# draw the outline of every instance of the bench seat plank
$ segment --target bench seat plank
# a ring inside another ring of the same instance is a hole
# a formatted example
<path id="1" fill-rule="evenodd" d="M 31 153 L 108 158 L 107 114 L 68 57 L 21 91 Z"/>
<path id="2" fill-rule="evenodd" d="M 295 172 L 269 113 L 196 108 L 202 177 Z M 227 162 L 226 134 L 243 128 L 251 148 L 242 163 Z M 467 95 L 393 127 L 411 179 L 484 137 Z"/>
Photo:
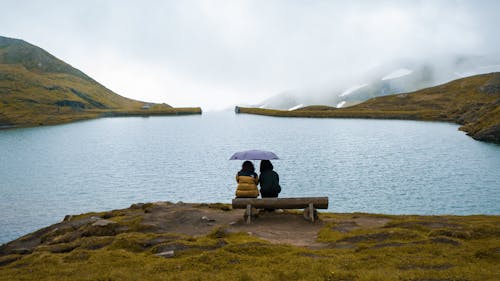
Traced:
<path id="1" fill-rule="evenodd" d="M 328 209 L 328 197 L 297 197 L 295 198 L 236 198 L 232 200 L 232 207 L 236 209 L 246 209 L 248 204 L 257 209 L 267 208 L 284 209 L 303 209 L 309 207 L 310 204 L 313 204 L 314 208 L 319 209 Z"/>

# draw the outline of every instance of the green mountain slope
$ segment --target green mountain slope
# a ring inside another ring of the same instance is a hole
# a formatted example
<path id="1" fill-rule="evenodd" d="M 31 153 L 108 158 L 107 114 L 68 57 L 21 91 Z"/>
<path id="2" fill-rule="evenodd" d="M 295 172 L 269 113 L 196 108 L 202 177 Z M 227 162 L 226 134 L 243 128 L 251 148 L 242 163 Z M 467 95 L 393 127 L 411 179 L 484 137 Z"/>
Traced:
<path id="1" fill-rule="evenodd" d="M 258 114 L 274 116 L 299 117 L 368 118 L 427 120 L 454 122 L 461 125 L 460 130 L 464 131 L 477 140 L 500 143 L 500 73 L 492 73 L 463 78 L 439 86 L 428 88 L 410 93 L 400 94 L 374 98 L 355 106 L 339 109 L 327 106 L 311 106 L 291 111 L 271 110 L 252 108 L 237 108 L 238 112 L 243 113 Z"/>
<path id="2" fill-rule="evenodd" d="M 82 72 L 57 58 L 40 48 L 18 39 L 14 39 L 0 36 L 0 127 L 12 127 L 62 123 L 77 120 L 113 115 L 200 113 L 200 108 L 175 109 L 165 104 L 152 104 L 149 110 L 141 110 L 145 103 L 123 97 L 106 88 Z"/>

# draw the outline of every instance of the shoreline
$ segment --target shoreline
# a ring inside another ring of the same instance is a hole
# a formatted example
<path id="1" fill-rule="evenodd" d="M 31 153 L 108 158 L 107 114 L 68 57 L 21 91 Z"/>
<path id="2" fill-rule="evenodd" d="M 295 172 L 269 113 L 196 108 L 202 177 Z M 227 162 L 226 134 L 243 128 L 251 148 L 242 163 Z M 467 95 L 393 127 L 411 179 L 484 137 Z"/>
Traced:
<path id="1" fill-rule="evenodd" d="M 495 137 L 496 130 L 500 131 L 500 125 L 495 126 L 485 133 L 477 130 L 472 124 L 462 124 L 457 122 L 456 118 L 451 118 L 443 116 L 436 112 L 406 112 L 374 110 L 359 111 L 345 108 L 326 110 L 291 110 L 293 111 L 283 110 L 258 108 L 240 107 L 235 108 L 235 114 L 244 114 L 257 115 L 271 117 L 298 118 L 315 118 L 320 119 L 324 118 L 347 119 L 365 119 L 388 120 L 423 121 L 451 123 L 460 126 L 457 130 L 462 131 L 475 140 L 493 143 L 500 144 L 500 135 Z"/>
<path id="2" fill-rule="evenodd" d="M 125 117 L 132 117 L 169 116 L 200 115 L 202 115 L 202 109 L 199 107 L 184 107 L 180 108 L 171 108 L 160 110 L 86 110 L 79 112 L 74 112 L 74 114 L 46 115 L 37 116 L 42 119 L 35 122 L 31 122 L 13 123 L 9 121 L 8 124 L 0 124 L 0 131 L 21 128 L 27 128 L 43 126 L 49 126 L 67 124 L 75 122 L 102 118 Z"/>

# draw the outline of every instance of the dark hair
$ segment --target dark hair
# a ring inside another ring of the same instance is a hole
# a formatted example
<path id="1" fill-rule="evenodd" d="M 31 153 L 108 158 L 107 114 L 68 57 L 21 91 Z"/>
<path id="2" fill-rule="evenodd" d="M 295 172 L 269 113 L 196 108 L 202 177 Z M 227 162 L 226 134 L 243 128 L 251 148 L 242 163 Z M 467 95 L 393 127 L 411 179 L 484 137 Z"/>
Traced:
<path id="1" fill-rule="evenodd" d="M 242 170 L 251 171 L 251 172 L 255 172 L 255 169 L 253 163 L 250 161 L 244 161 L 242 165 Z"/>
<path id="2" fill-rule="evenodd" d="M 273 166 L 271 162 L 268 160 L 262 160 L 260 166 L 260 171 L 261 173 L 265 171 L 272 170 L 273 170 Z"/>

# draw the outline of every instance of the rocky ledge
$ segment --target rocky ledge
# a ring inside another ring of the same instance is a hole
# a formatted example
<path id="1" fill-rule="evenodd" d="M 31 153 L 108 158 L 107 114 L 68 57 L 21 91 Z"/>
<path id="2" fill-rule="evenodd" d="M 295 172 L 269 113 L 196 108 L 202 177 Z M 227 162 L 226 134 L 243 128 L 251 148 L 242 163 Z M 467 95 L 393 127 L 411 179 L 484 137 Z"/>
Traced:
<path id="1" fill-rule="evenodd" d="M 0 275 L 3 280 L 267 280 L 499 280 L 498 260 L 500 260 L 500 216 L 399 216 L 355 213 L 347 214 L 320 213 L 318 221 L 312 223 L 304 219 L 300 210 L 280 212 L 260 212 L 250 225 L 243 222 L 243 210 L 234 210 L 227 204 L 195 204 L 159 202 L 134 204 L 130 208 L 105 212 L 66 216 L 63 221 L 0 246 Z"/>

